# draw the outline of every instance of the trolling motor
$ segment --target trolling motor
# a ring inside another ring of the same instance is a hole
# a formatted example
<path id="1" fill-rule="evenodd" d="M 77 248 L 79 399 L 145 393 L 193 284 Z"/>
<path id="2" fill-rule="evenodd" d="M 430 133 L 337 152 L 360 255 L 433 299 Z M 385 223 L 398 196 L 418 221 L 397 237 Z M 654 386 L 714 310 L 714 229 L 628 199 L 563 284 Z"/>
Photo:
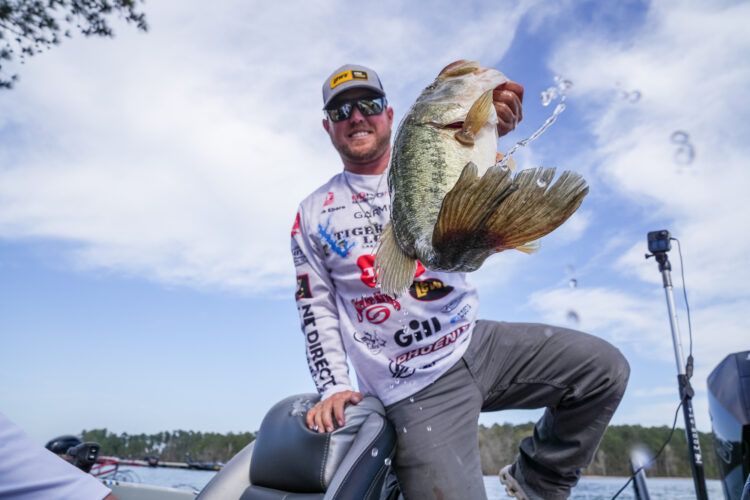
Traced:
<path id="1" fill-rule="evenodd" d="M 692 401 L 694 391 L 690 383 L 693 369 L 693 362 L 692 355 L 688 356 L 687 364 L 684 363 L 680 334 L 676 316 L 671 277 L 671 266 L 667 253 L 671 248 L 671 240 L 670 233 L 666 230 L 648 232 L 647 238 L 649 254 L 645 255 L 646 259 L 654 256 L 659 265 L 659 270 L 662 274 L 669 316 L 678 375 L 678 382 L 680 398 L 685 421 L 685 428 L 690 459 L 697 500 L 708 500 L 704 467 L 697 429 L 695 423 Z"/>

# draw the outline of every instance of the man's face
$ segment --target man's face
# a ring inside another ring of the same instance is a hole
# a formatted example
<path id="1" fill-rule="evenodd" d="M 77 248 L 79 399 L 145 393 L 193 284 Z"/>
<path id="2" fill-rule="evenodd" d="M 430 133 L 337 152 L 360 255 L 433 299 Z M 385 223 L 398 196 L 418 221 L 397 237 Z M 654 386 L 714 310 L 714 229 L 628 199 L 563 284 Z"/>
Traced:
<path id="1" fill-rule="evenodd" d="M 393 111 L 389 106 L 380 115 L 364 116 L 355 105 L 350 116 L 346 121 L 334 122 L 327 118 L 323 120 L 323 126 L 329 134 L 332 143 L 344 160 L 355 163 L 367 163 L 380 157 L 389 150 Z M 378 97 L 366 89 L 351 89 L 339 95 L 329 107 L 333 107 L 347 101 L 365 97 Z"/>

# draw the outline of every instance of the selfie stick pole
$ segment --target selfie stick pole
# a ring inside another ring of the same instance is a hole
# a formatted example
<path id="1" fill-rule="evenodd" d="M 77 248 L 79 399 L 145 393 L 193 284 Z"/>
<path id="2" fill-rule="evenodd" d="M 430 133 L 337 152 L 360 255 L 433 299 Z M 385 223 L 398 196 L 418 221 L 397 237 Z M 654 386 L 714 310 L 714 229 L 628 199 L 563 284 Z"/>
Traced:
<path id="1" fill-rule="evenodd" d="M 676 316 L 671 277 L 671 266 L 667 254 L 671 247 L 668 231 L 663 230 L 648 233 L 649 249 L 653 254 L 647 254 L 646 258 L 654 256 L 659 265 L 659 270 L 662 274 L 669 316 L 678 375 L 678 382 L 680 395 L 685 422 L 686 435 L 697 500 L 708 500 L 704 468 L 698 433 L 695 423 L 692 401 L 694 392 L 689 380 L 692 375 L 692 357 L 689 358 L 687 368 L 684 362 L 680 334 Z"/>

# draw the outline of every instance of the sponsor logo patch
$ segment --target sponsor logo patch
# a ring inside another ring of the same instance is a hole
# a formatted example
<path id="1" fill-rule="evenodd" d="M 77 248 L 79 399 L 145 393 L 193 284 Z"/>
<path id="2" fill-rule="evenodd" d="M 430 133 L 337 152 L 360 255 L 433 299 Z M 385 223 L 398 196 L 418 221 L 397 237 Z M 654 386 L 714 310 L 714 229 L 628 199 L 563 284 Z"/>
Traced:
<path id="1" fill-rule="evenodd" d="M 454 310 L 460 303 L 466 295 L 466 293 L 464 293 L 451 300 L 448 304 L 444 305 L 441 309 L 441 312 L 446 313 L 448 313 Z"/>
<path id="2" fill-rule="evenodd" d="M 388 319 L 390 315 L 390 308 L 385 304 L 390 304 L 396 311 L 401 310 L 401 305 L 397 300 L 389 295 L 377 292 L 370 296 L 363 296 L 358 299 L 350 299 L 356 311 L 359 322 L 363 322 L 364 319 L 373 324 L 378 324 L 382 323 Z"/>
<path id="3" fill-rule="evenodd" d="M 415 373 L 416 369 L 403 365 L 397 364 L 392 359 L 389 363 L 389 369 L 393 378 L 407 378 L 411 376 Z"/>
<path id="4" fill-rule="evenodd" d="M 421 301 L 432 301 L 440 299 L 444 297 L 453 291 L 454 287 L 447 285 L 439 279 L 429 278 L 423 281 L 415 281 L 409 289 L 409 294 L 414 298 Z"/>
<path id="5" fill-rule="evenodd" d="M 462 325 L 462 326 L 441 337 L 436 341 L 430 344 L 407 351 L 401 354 L 394 360 L 397 365 L 400 365 L 416 357 L 434 353 L 456 342 L 468 329 L 470 325 Z"/>
<path id="6" fill-rule="evenodd" d="M 335 75 L 330 81 L 330 88 L 332 89 L 339 85 L 348 81 L 357 80 L 368 80 L 368 73 L 364 71 L 358 70 L 348 70 Z"/>
<path id="7" fill-rule="evenodd" d="M 304 298 L 312 298 L 311 290 L 310 289 L 309 276 L 306 274 L 302 275 L 297 275 L 297 282 L 296 301 Z"/>
<path id="8" fill-rule="evenodd" d="M 471 309 L 471 305 L 467 304 L 465 306 L 460 309 L 456 315 L 451 318 L 451 323 L 455 323 L 460 321 L 463 320 Z"/>
<path id="9" fill-rule="evenodd" d="M 409 322 L 408 327 L 398 330 L 394 335 L 394 339 L 397 344 L 403 347 L 409 346 L 413 341 L 420 342 L 424 338 L 432 336 L 435 333 L 441 330 L 441 325 L 439 321 L 436 317 L 433 317 L 429 320 L 418 321 L 416 319 Z"/>
<path id="10" fill-rule="evenodd" d="M 330 216 L 325 227 L 318 223 L 318 234 L 322 242 L 327 243 L 331 249 L 341 257 L 344 258 L 350 254 L 351 250 L 356 244 L 356 242 L 349 242 L 344 238 L 338 238 L 338 242 L 334 235 L 333 230 L 330 226 Z"/>
<path id="11" fill-rule="evenodd" d="M 327 386 L 336 384 L 336 381 L 324 352 L 316 326 L 316 319 L 310 305 L 303 305 L 300 309 L 299 308 L 302 321 L 302 327 L 305 334 L 307 348 L 306 355 L 310 371 L 319 392 L 323 392 Z"/>
<path id="12" fill-rule="evenodd" d="M 367 347 L 371 354 L 375 355 L 379 354 L 382 348 L 386 345 L 386 341 L 379 338 L 376 333 L 364 332 L 361 334 L 355 331 L 354 335 L 354 339 L 358 342 L 363 343 Z"/>
<path id="13" fill-rule="evenodd" d="M 291 233 L 292 238 L 293 237 L 300 232 L 300 215 L 298 211 L 296 215 L 296 216 Z"/>
<path id="14" fill-rule="evenodd" d="M 297 267 L 307 263 L 308 261 L 307 257 L 306 257 L 301 249 L 295 244 L 292 249 L 292 254 L 295 267 Z"/>
<path id="15" fill-rule="evenodd" d="M 324 203 L 324 206 L 327 206 L 334 202 L 334 193 L 330 191 L 329 191 L 326 196 Z"/>
<path id="16" fill-rule="evenodd" d="M 375 256 L 370 254 L 361 255 L 357 260 L 357 264 L 362 272 L 360 277 L 363 283 L 372 288 L 377 286 L 376 274 L 374 268 L 374 262 Z M 424 273 L 426 270 L 421 262 L 417 261 L 417 268 L 414 276 L 417 277 Z"/>

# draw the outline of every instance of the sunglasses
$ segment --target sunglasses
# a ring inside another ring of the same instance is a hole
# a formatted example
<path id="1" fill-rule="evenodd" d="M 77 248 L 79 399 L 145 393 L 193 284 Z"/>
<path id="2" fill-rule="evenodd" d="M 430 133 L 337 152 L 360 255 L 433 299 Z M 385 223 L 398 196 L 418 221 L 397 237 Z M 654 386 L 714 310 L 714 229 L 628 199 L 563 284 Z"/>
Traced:
<path id="1" fill-rule="evenodd" d="M 332 122 L 339 122 L 349 119 L 355 106 L 359 109 L 363 116 L 371 116 L 381 114 L 387 106 L 387 101 L 385 97 L 361 98 L 341 103 L 337 107 L 324 110 Z"/>

